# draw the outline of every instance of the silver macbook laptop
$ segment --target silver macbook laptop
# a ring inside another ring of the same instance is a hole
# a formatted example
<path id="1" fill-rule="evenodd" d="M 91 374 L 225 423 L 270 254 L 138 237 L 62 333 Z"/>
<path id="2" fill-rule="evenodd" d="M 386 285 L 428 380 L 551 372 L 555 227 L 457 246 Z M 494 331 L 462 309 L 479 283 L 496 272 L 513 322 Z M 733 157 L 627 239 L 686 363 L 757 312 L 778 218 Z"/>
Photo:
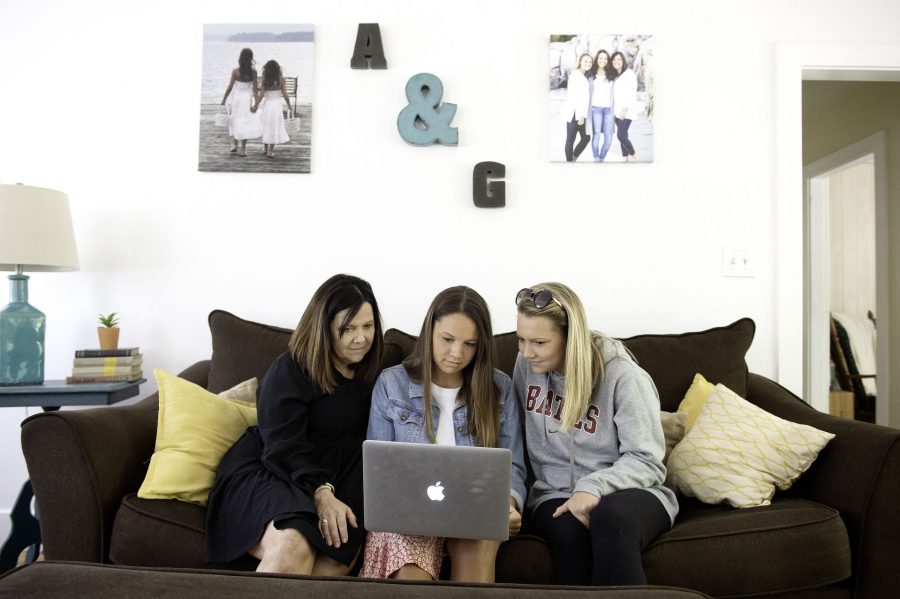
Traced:
<path id="1" fill-rule="evenodd" d="M 366 440 L 363 444 L 364 500 L 366 530 L 443 537 L 502 541 L 508 539 L 508 523 L 511 470 L 511 451 L 503 448 L 464 447 Z"/>

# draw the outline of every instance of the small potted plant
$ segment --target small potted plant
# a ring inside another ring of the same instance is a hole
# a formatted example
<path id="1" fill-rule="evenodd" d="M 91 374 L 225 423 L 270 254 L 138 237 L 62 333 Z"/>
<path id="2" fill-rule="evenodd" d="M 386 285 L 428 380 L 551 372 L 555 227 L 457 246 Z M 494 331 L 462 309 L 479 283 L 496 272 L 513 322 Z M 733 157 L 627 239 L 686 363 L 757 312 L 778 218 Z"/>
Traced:
<path id="1" fill-rule="evenodd" d="M 100 349 L 117 349 L 119 333 L 120 329 L 118 328 L 119 320 L 116 313 L 114 312 L 107 315 L 99 314 L 98 319 L 99 323 L 103 325 L 97 328 L 100 346 Z"/>

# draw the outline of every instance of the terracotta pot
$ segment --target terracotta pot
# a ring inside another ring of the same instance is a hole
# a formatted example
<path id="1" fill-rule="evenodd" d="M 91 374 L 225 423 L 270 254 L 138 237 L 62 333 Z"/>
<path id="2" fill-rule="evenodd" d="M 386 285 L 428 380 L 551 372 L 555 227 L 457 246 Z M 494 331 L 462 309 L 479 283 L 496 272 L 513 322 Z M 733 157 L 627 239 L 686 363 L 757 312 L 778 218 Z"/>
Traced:
<path id="1" fill-rule="evenodd" d="M 117 349 L 120 329 L 117 327 L 98 327 L 97 329 L 99 340 L 100 349 Z"/>

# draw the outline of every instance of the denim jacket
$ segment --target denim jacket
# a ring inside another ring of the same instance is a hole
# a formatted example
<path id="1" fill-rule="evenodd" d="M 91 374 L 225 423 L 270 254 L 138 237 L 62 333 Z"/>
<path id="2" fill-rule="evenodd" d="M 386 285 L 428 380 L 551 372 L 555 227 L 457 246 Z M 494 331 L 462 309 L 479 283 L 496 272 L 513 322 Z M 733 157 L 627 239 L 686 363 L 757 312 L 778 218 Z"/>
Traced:
<path id="1" fill-rule="evenodd" d="M 416 443 L 430 443 L 428 435 L 424 428 L 423 403 L 423 386 L 411 380 L 402 364 L 383 370 L 376 383 L 373 393 L 367 435 L 367 439 Z M 519 511 L 523 510 L 525 493 L 525 471 L 520 407 L 515 397 L 510 377 L 494 368 L 494 381 L 500 391 L 501 402 L 499 447 L 511 449 L 512 454 L 511 495 L 516 501 Z M 468 405 L 457 403 L 453 413 L 453 421 L 456 444 L 460 446 L 473 446 L 477 442 L 468 428 Z M 432 405 L 433 425 L 437 427 L 441 414 L 440 407 Z"/>

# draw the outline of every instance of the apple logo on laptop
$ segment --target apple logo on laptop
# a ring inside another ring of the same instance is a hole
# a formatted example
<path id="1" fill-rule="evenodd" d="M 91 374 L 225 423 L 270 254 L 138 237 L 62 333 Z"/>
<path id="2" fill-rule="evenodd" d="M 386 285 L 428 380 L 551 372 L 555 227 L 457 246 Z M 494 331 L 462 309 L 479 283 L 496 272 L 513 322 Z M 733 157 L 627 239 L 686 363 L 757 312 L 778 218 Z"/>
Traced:
<path id="1" fill-rule="evenodd" d="M 433 501 L 441 501 L 445 498 L 443 494 L 444 490 L 439 480 L 436 484 L 432 485 L 427 488 L 427 494 L 429 498 Z"/>

